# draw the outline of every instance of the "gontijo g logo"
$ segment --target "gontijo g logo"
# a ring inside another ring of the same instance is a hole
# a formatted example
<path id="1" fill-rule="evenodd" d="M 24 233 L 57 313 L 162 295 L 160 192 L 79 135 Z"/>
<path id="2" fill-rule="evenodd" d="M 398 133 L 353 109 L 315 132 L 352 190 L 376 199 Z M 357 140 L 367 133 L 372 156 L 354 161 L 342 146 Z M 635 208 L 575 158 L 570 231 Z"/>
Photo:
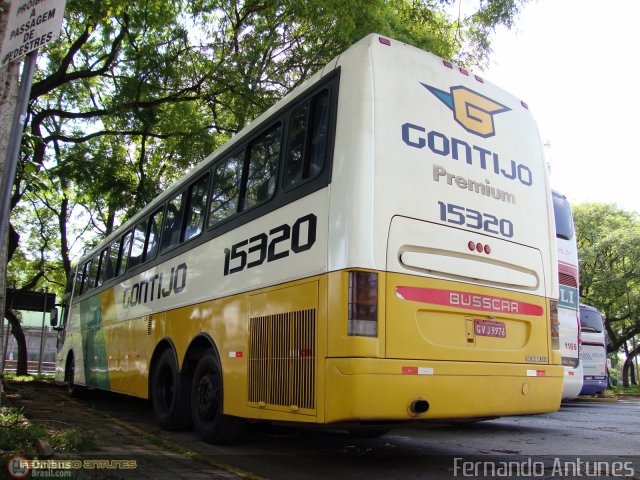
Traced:
<path id="1" fill-rule="evenodd" d="M 420 82 L 421 84 L 453 111 L 454 119 L 464 128 L 469 132 L 485 138 L 495 135 L 495 131 L 493 119 L 493 115 L 511 110 L 511 109 L 474 91 L 462 86 L 455 86 L 450 88 L 450 92 L 446 92 Z"/>

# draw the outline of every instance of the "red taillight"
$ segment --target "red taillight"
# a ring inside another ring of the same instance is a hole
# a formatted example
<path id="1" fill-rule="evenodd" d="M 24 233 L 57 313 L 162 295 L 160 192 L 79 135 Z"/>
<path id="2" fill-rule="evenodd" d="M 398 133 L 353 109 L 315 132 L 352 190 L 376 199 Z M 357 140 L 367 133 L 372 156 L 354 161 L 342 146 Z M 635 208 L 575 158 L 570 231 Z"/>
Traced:
<path id="1" fill-rule="evenodd" d="M 391 43 L 389 39 L 383 37 L 379 37 L 379 42 L 382 44 L 389 46 L 391 45 Z"/>
<path id="2" fill-rule="evenodd" d="M 378 278 L 376 273 L 357 271 L 351 271 L 349 275 L 348 316 L 348 336 L 366 336 L 373 337 L 377 336 L 378 314 Z"/>
<path id="3" fill-rule="evenodd" d="M 560 350 L 560 344 L 559 333 L 560 327 L 558 313 L 558 303 L 554 300 L 549 300 L 550 329 L 551 343 L 552 349 L 556 350 Z"/>

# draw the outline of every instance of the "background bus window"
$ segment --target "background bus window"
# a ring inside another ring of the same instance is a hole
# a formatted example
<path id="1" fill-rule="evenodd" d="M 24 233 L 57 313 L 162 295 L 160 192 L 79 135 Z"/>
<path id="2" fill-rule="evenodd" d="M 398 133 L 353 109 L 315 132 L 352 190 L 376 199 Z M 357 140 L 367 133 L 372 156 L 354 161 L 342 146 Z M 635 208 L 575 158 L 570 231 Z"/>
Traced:
<path id="1" fill-rule="evenodd" d="M 129 262 L 127 266 L 129 270 L 142 263 L 142 258 L 145 248 L 146 233 L 147 229 L 147 224 L 146 220 L 137 224 L 134 230 L 133 239 L 130 255 Z"/>
<path id="2" fill-rule="evenodd" d="M 168 202 L 164 228 L 162 238 L 162 250 L 165 250 L 179 243 L 184 208 L 183 207 L 184 193 L 181 193 Z"/>
<path id="3" fill-rule="evenodd" d="M 212 192 L 212 198 L 209 215 L 208 226 L 210 228 L 236 213 L 238 208 L 238 203 L 243 164 L 243 153 L 241 152 L 219 164 L 215 170 Z"/>
<path id="4" fill-rule="evenodd" d="M 148 261 L 154 259 L 157 255 L 160 238 L 160 234 L 162 226 L 163 213 L 164 213 L 163 209 L 160 209 L 153 214 L 150 219 L 149 234 L 144 259 L 144 261 Z"/>
<path id="5" fill-rule="evenodd" d="M 562 196 L 554 192 L 553 195 L 553 204 L 557 238 L 568 240 L 572 239 L 574 234 L 572 218 L 569 202 Z"/>
<path id="6" fill-rule="evenodd" d="M 120 252 L 119 253 L 119 259 L 117 275 L 120 275 L 124 273 L 126 269 L 129 256 L 129 252 L 131 248 L 132 232 L 130 231 L 124 235 L 122 239 Z"/>
<path id="7" fill-rule="evenodd" d="M 256 139 L 250 146 L 248 178 L 244 200 L 243 211 L 268 200 L 272 197 L 275 191 L 277 168 L 279 158 L 281 137 L 281 126 L 279 125 Z"/>
<path id="8" fill-rule="evenodd" d="M 292 113 L 291 121 L 289 147 L 285 167 L 283 184 L 285 189 L 291 189 L 307 180 L 315 177 L 322 171 L 326 155 L 326 145 L 329 115 L 329 94 L 327 90 L 318 95 L 310 102 Z"/>
<path id="9" fill-rule="evenodd" d="M 603 321 L 601 316 L 598 311 L 592 311 L 582 308 L 581 307 L 580 314 L 580 321 L 582 329 L 586 331 L 601 333 L 603 330 Z"/>
<path id="10" fill-rule="evenodd" d="M 203 229 L 206 205 L 209 188 L 209 181 L 210 175 L 208 174 L 202 178 L 190 187 L 189 192 L 189 197 L 184 236 L 183 240 L 186 241 L 199 235 Z"/>

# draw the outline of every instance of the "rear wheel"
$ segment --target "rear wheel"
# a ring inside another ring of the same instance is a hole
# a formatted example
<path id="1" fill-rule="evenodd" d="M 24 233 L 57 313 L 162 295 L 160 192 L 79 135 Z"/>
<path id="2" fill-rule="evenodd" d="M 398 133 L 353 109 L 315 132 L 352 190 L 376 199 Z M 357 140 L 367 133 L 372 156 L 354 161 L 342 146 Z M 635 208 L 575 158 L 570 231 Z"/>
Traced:
<path id="1" fill-rule="evenodd" d="M 167 430 L 177 430 L 186 429 L 191 426 L 191 418 L 189 410 L 190 378 L 186 372 L 180 373 L 174 353 L 171 349 L 166 349 L 160 355 L 153 371 L 152 382 L 152 407 L 155 420 L 160 427 Z"/>
<path id="2" fill-rule="evenodd" d="M 207 442 L 216 444 L 235 443 L 241 439 L 244 433 L 245 421 L 237 417 L 230 416 L 223 413 L 223 395 L 222 372 L 218 358 L 213 351 L 207 351 L 199 361 L 194 372 L 191 393 L 191 409 L 194 427 L 201 439 Z"/>

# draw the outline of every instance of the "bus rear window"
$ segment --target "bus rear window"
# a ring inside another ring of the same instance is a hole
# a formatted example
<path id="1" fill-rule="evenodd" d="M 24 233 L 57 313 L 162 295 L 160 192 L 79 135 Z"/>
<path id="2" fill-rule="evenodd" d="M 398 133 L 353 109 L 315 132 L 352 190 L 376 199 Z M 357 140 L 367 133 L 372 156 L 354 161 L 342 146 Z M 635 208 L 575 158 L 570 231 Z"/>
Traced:
<path id="1" fill-rule="evenodd" d="M 603 331 L 603 321 L 601 316 L 599 312 L 595 310 L 580 308 L 580 321 L 582 329 L 586 331 L 597 332 L 599 333 Z"/>
<path id="2" fill-rule="evenodd" d="M 556 231 L 556 236 L 562 239 L 569 240 L 573 238 L 574 233 L 572 216 L 569 202 L 562 196 L 553 191 L 553 204 L 555 221 Z"/>

